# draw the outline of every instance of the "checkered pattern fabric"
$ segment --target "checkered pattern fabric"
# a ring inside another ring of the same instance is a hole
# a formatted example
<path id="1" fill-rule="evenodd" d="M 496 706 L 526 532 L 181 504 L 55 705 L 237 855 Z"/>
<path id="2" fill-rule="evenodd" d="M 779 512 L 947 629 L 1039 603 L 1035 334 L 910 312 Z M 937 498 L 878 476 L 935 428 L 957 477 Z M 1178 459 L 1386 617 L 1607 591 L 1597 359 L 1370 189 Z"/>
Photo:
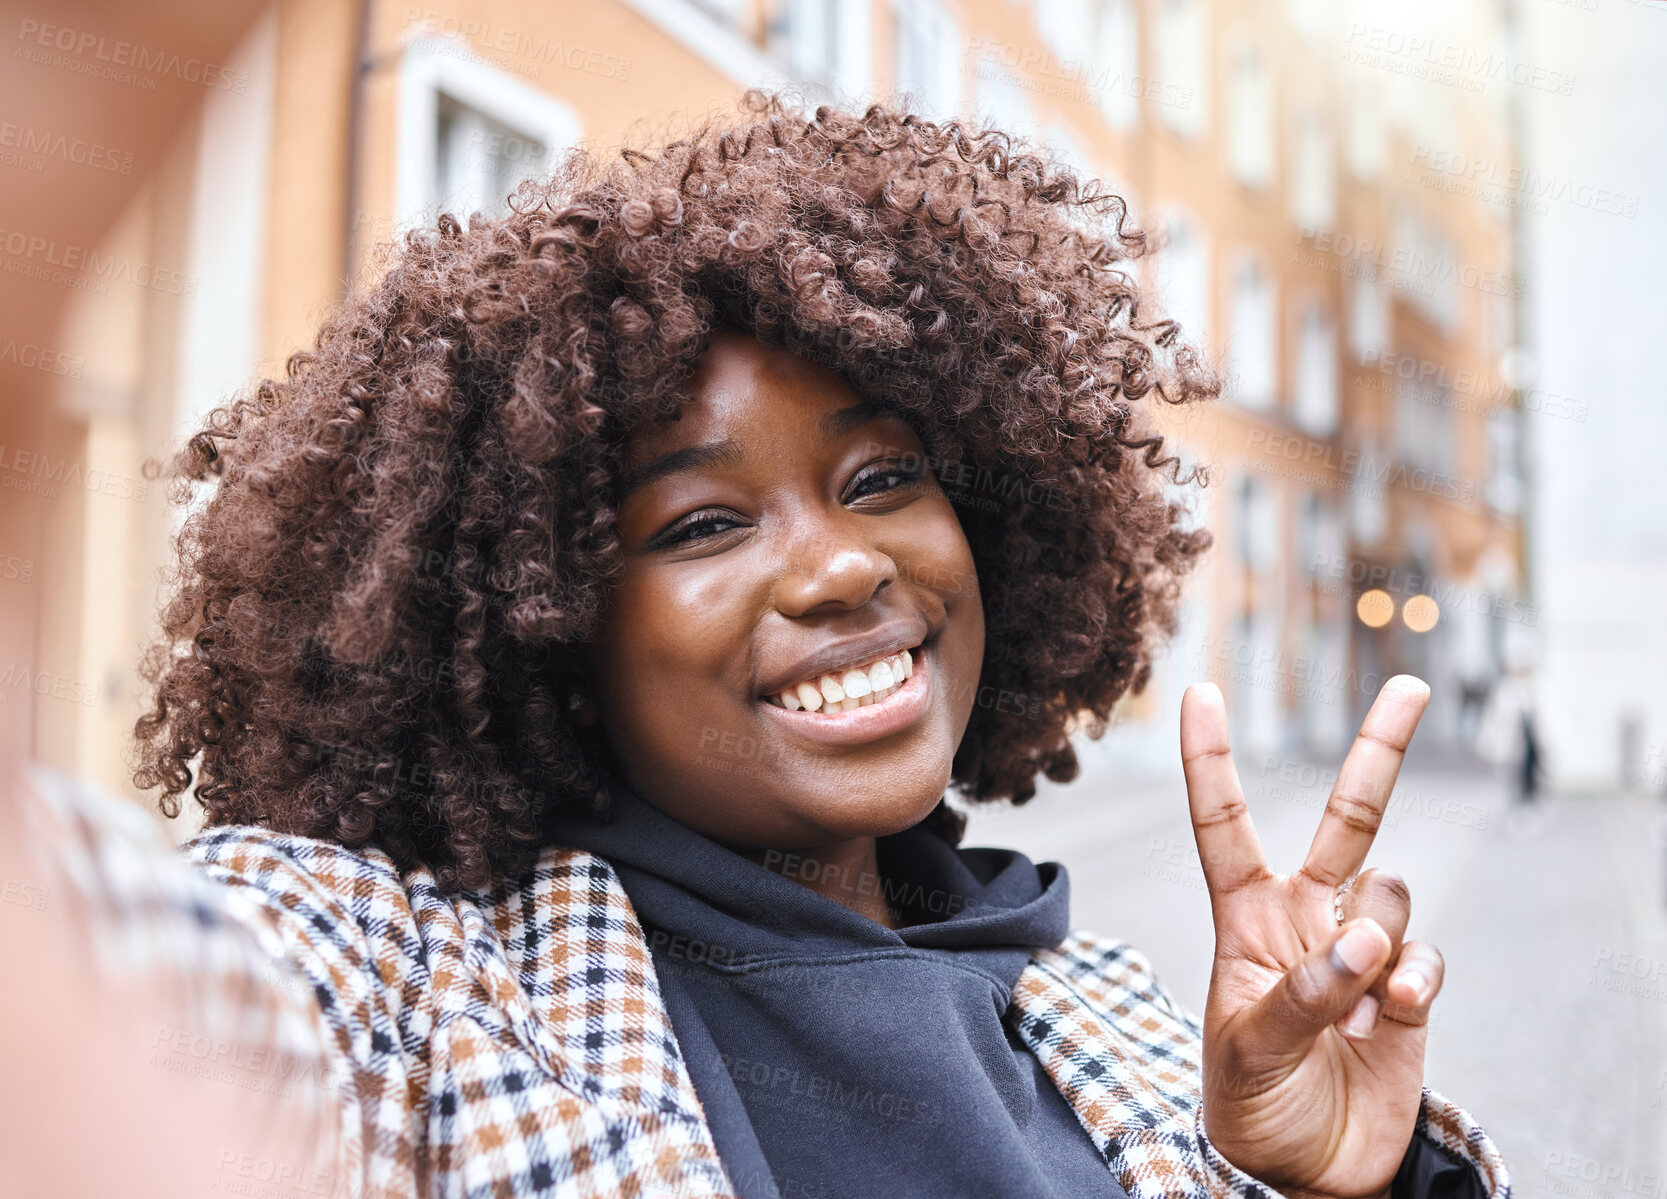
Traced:
<path id="1" fill-rule="evenodd" d="M 1278 1193 L 1228 1162 L 1207 1139 L 1201 1102 L 1202 1029 L 1157 980 L 1147 959 L 1127 944 L 1078 933 L 1054 950 L 1038 953 L 1019 980 L 1007 1018 L 1069 1102 L 1130 1198 L 1233 1196 L 1279 1199 Z M 1494 1199 L 1509 1199 L 1508 1170 L 1496 1148 L 1468 1114 L 1426 1086 L 1414 1135 L 1429 1137 L 1473 1166 Z"/>
<path id="2" fill-rule="evenodd" d="M 291 954 L 314 985 L 338 1054 L 349 1064 L 343 1107 L 345 1139 L 363 1146 L 363 1174 L 372 1193 L 469 1197 L 541 1195 L 556 1197 L 673 1196 L 701 1199 L 731 1194 L 665 1011 L 640 926 L 611 868 L 591 855 L 550 847 L 520 883 L 446 899 L 426 869 L 399 875 L 385 854 L 245 827 L 210 830 L 183 847 L 190 858 L 226 887 L 257 892 Z"/>
<path id="3" fill-rule="evenodd" d="M 249 827 L 210 829 L 172 855 L 141 831 L 131 806 L 39 772 L 58 832 L 42 839 L 68 889 L 100 900 L 87 906 L 94 944 L 134 968 L 189 977 L 198 990 L 242 997 L 220 1003 L 219 1025 L 317 1066 L 306 1102 L 326 1101 L 339 1129 L 331 1145 L 338 1195 L 382 1196 L 706 1199 L 733 1195 L 672 1031 L 640 924 L 611 866 L 589 853 L 547 847 L 529 876 L 482 891 L 445 897 L 425 869 L 400 874 L 385 854 Z M 1221 1157 L 1205 1136 L 1199 1090 L 1201 1031 L 1154 978 L 1146 960 L 1124 944 L 1079 935 L 1035 958 L 1019 980 L 1007 1018 L 1065 1096 L 1130 1197 L 1277 1196 Z M 1463 1111 L 1426 1089 L 1417 1129 L 1473 1164 L 1493 1197 L 1510 1195 L 1505 1166 L 1490 1141 Z"/>

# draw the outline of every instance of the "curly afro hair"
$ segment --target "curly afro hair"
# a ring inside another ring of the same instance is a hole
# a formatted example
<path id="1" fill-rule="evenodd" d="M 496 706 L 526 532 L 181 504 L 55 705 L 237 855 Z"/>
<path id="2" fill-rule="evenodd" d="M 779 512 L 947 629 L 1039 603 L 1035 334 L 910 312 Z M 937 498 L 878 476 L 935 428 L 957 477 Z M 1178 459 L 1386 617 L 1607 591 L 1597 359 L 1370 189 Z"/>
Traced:
<path id="1" fill-rule="evenodd" d="M 180 532 L 171 595 L 143 669 L 155 702 L 137 722 L 136 780 L 172 817 L 191 784 L 210 825 L 245 823 L 386 851 L 401 869 L 426 864 L 448 892 L 526 868 L 562 810 L 605 807 L 607 766 L 599 735 L 573 720 L 573 648 L 597 629 L 620 558 L 614 503 L 623 447 L 633 429 L 669 418 L 715 327 L 736 326 L 838 371 L 860 393 L 894 405 L 918 432 L 968 535 L 985 605 L 987 644 L 980 682 L 1035 703 L 975 706 L 951 780 L 967 800 L 1030 799 L 1038 771 L 1061 783 L 1077 775 L 1071 732 L 1102 736 L 1116 701 L 1148 683 L 1153 652 L 1175 630 L 1179 581 L 1209 543 L 1166 487 L 1185 483 L 1143 397 L 1179 404 L 1218 393 L 1219 382 L 1166 320 L 1144 322 L 1128 263 L 1147 251 L 1122 202 L 1008 135 L 872 106 L 860 115 L 823 106 L 808 116 L 782 97 L 748 93 L 739 112 L 656 149 L 599 159 L 575 150 L 552 177 L 521 184 L 502 219 L 442 217 L 383 249 L 375 280 L 328 315 L 311 350 L 212 412 L 171 463 L 175 504 L 215 480 Z M 942 803 L 933 826 L 958 840 L 960 817 Z"/>

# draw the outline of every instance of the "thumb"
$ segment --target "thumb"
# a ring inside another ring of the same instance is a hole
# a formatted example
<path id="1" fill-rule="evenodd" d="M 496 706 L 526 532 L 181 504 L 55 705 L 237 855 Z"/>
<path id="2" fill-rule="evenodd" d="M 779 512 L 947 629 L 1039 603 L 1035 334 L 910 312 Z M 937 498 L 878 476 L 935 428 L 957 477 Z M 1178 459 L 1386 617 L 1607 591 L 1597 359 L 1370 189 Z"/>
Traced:
<path id="1" fill-rule="evenodd" d="M 1239 1018 L 1238 1052 L 1253 1058 L 1302 1059 L 1323 1029 L 1347 1015 L 1351 1017 L 1340 1030 L 1355 1040 L 1369 1036 L 1378 1016 L 1377 1000 L 1366 993 L 1389 956 L 1392 941 L 1376 920 L 1366 917 L 1349 921 L 1324 943 L 1309 952 Z M 1367 1010 L 1351 1011 L 1358 1001 Z"/>

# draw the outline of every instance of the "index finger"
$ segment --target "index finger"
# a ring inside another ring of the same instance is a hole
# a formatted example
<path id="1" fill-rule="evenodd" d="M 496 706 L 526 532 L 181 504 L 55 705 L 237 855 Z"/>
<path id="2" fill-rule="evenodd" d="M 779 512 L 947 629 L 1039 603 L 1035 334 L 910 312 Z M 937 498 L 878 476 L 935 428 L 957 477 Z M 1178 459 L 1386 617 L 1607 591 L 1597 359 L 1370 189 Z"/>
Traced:
<path id="1" fill-rule="evenodd" d="M 1408 745 L 1430 695 L 1429 685 L 1412 675 L 1397 675 L 1388 680 L 1380 691 L 1342 765 L 1303 867 L 1297 872 L 1328 888 L 1334 888 L 1361 869 L 1379 827 Z"/>
<path id="2" fill-rule="evenodd" d="M 1209 893 L 1213 899 L 1271 875 L 1232 762 L 1224 702 L 1218 688 L 1211 683 L 1189 685 L 1182 699 L 1180 719 L 1180 745 L 1192 824 Z"/>

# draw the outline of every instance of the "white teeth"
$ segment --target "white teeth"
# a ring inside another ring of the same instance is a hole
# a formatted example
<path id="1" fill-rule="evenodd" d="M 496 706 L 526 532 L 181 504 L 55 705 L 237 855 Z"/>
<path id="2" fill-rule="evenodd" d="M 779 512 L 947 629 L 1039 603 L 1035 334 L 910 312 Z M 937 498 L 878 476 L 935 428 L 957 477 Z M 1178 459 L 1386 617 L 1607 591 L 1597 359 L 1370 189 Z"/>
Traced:
<path id="1" fill-rule="evenodd" d="M 814 682 L 803 682 L 766 697 L 767 701 L 794 711 L 825 712 L 847 711 L 880 703 L 912 677 L 914 665 L 911 650 L 877 660 L 864 668 L 856 668 L 833 675 L 822 675 Z"/>

